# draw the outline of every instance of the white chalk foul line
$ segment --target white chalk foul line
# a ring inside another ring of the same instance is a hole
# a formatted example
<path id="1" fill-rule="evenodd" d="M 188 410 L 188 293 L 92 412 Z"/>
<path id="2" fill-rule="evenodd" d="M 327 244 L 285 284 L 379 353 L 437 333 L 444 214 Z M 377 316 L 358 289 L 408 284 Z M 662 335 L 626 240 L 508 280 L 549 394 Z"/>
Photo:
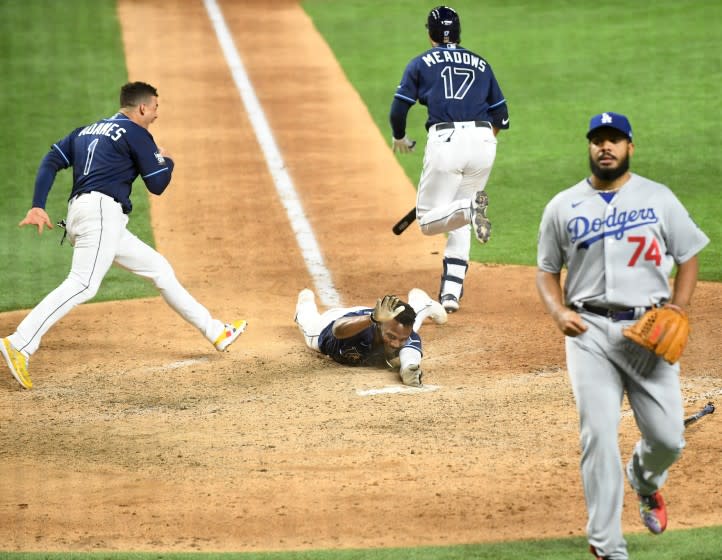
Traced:
<path id="1" fill-rule="evenodd" d="M 301 203 L 264 113 L 216 0 L 204 0 L 205 6 L 237 88 L 239 92 L 260 145 L 280 199 L 284 207 L 302 253 L 305 263 L 314 283 L 316 293 L 321 303 L 327 307 L 341 307 L 341 299 L 335 288 L 329 271 L 326 266 L 311 226 L 306 217 Z"/>
<path id="2" fill-rule="evenodd" d="M 364 389 L 357 389 L 355 393 L 359 396 L 369 396 L 383 394 L 413 394 L 433 392 L 438 390 L 441 387 L 437 385 L 424 385 L 420 387 L 414 387 L 398 385 L 393 385 L 380 388 Z"/>

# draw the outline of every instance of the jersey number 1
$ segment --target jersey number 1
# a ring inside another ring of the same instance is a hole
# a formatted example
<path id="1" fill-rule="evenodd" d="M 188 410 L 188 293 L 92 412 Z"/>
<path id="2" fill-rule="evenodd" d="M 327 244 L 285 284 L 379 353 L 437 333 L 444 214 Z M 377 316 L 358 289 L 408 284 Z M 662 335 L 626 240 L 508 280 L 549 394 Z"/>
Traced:
<path id="1" fill-rule="evenodd" d="M 95 149 L 100 139 L 96 138 L 89 144 L 87 150 L 88 154 L 84 168 L 83 175 L 87 175 L 89 174 Z"/>
<path id="2" fill-rule="evenodd" d="M 644 251 L 644 260 L 652 261 L 655 262 L 656 266 L 660 266 L 662 257 L 658 242 L 656 238 L 652 238 L 651 242 L 645 252 L 645 247 L 647 244 L 647 238 L 642 236 L 629 236 L 627 240 L 631 243 L 636 243 L 637 247 L 634 252 L 628 263 L 629 267 L 635 266 L 640 256 Z"/>

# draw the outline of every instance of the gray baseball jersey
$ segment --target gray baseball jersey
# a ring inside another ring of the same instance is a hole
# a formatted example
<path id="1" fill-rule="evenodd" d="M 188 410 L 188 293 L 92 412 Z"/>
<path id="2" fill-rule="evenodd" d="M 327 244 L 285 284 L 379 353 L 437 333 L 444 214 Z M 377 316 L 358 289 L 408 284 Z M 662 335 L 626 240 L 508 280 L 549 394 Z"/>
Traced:
<path id="1" fill-rule="evenodd" d="M 595 190 L 587 179 L 556 195 L 546 207 L 541 222 L 538 243 L 538 267 L 545 272 L 558 273 L 565 264 L 569 272 L 564 286 L 565 304 L 572 305 L 583 302 L 608 307 L 629 308 L 651 306 L 668 300 L 671 294 L 668 279 L 675 263 L 682 263 L 696 255 L 710 240 L 692 220 L 685 208 L 668 187 L 632 173 L 630 180 L 617 193 L 606 193 Z"/>

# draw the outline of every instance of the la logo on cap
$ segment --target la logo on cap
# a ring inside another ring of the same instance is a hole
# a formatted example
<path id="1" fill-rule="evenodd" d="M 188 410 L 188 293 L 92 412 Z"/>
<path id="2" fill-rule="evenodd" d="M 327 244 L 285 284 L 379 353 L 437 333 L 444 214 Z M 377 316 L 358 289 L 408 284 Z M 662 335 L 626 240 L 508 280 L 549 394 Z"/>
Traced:
<path id="1" fill-rule="evenodd" d="M 604 124 L 608 124 L 613 122 L 613 120 L 611 116 L 607 113 L 603 113 L 602 116 L 601 123 Z"/>

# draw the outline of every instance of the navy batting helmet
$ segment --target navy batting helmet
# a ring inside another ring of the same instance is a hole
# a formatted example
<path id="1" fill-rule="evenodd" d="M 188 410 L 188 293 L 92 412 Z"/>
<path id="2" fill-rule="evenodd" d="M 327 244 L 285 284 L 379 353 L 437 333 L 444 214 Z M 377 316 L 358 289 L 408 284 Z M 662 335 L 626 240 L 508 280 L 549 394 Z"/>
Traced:
<path id="1" fill-rule="evenodd" d="M 455 10 L 446 6 L 438 6 L 430 11 L 428 17 L 426 26 L 433 41 L 440 44 L 451 43 L 458 43 L 460 40 L 460 35 L 461 29 L 459 16 Z"/>

